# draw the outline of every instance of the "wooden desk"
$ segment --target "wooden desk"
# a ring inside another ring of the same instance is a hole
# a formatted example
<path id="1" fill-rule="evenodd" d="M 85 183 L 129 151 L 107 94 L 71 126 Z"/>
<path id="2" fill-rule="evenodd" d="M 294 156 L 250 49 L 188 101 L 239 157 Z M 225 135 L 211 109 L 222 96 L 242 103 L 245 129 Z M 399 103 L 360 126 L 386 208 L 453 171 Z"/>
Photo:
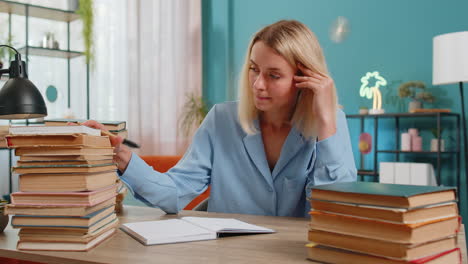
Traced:
<path id="1" fill-rule="evenodd" d="M 148 263 L 266 263 L 270 264 L 279 263 L 314 263 L 306 260 L 307 250 L 305 246 L 307 239 L 308 220 L 301 218 L 256 216 L 248 215 L 211 213 L 190 211 L 184 211 L 177 215 L 166 215 L 161 210 L 152 208 L 131 206 L 126 206 L 123 213 L 120 217 L 121 223 L 174 218 L 185 216 L 228 217 L 236 218 L 250 223 L 274 229 L 278 232 L 273 234 L 247 235 L 221 238 L 213 240 L 185 243 L 149 246 L 144 246 L 126 234 L 119 230 L 116 235 L 89 252 L 58 252 L 36 251 L 16 251 L 17 236 L 18 230 L 7 227 L 3 234 L 0 233 L 0 257 L 11 258 L 48 263 L 72 264 L 77 263 L 129 263 L 133 264 Z M 464 230 L 460 236 L 460 246 L 463 250 L 464 257 L 466 260 L 466 246 L 464 238 Z"/>

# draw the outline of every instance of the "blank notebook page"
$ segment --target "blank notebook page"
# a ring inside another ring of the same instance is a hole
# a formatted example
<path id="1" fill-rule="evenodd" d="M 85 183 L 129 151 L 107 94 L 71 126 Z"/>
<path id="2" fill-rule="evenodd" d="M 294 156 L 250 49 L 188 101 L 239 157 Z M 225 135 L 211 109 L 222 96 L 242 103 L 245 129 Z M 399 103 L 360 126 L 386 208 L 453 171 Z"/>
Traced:
<path id="1" fill-rule="evenodd" d="M 274 230 L 250 224 L 236 219 L 226 218 L 215 218 L 193 217 L 183 217 L 182 219 L 189 222 L 210 230 L 215 232 L 219 232 L 230 233 L 228 232 L 237 233 L 269 233 L 274 232 Z"/>
<path id="2" fill-rule="evenodd" d="M 210 235 L 214 238 L 217 236 L 210 231 L 178 219 L 171 219 L 169 220 L 150 221 L 144 222 L 130 223 L 124 224 L 127 228 L 132 230 L 132 231 L 140 236 L 147 244 L 160 243 L 168 242 L 184 238 L 196 237 L 201 236 Z"/>

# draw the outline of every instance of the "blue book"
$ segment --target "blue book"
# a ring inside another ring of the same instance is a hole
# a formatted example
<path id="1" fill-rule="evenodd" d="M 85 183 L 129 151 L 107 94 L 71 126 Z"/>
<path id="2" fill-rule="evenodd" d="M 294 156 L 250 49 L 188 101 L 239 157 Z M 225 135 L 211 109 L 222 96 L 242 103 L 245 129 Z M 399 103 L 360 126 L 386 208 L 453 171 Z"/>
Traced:
<path id="1" fill-rule="evenodd" d="M 85 216 L 51 216 L 45 215 L 41 216 L 33 215 L 14 215 L 12 218 L 12 226 L 15 228 L 21 228 L 25 227 L 34 228 L 49 228 L 53 227 L 64 228 L 74 228 L 87 229 L 93 226 L 98 224 L 102 221 L 108 222 L 116 217 L 115 214 L 115 205 L 111 205 L 106 207 L 95 212 L 89 214 Z"/>

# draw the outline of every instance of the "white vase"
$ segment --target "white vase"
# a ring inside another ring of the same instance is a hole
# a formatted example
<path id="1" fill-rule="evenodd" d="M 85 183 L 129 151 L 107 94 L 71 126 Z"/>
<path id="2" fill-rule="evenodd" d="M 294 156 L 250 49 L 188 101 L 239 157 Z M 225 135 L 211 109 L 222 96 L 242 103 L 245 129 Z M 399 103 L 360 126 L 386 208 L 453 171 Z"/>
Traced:
<path id="1" fill-rule="evenodd" d="M 421 102 L 416 100 L 413 100 L 409 102 L 408 111 L 408 112 L 413 113 L 415 112 L 415 109 L 419 109 L 422 108 L 422 104 Z"/>
<path id="2" fill-rule="evenodd" d="M 430 148 L 432 152 L 437 152 L 438 150 L 438 140 L 439 139 L 435 138 L 431 140 L 431 146 Z M 444 139 L 441 139 L 440 142 L 441 142 L 440 151 L 445 151 L 445 144 Z"/>

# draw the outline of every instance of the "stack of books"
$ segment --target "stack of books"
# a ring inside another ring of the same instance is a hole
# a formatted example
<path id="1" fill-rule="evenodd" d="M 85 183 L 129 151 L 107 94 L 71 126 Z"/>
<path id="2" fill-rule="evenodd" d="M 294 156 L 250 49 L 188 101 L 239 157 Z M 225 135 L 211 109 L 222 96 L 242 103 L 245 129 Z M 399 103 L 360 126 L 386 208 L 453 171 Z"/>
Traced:
<path id="1" fill-rule="evenodd" d="M 457 246 L 457 234 L 460 224 L 460 219 L 456 202 L 456 191 L 454 187 L 421 186 L 409 185 L 385 184 L 370 182 L 352 182 L 348 183 L 339 183 L 317 186 L 312 189 L 311 200 L 311 220 L 308 236 L 311 243 L 307 244 L 309 259 L 316 261 L 329 263 L 364 264 L 369 263 L 392 264 L 415 263 L 461 263 L 461 257 L 460 250 Z"/>
<path id="2" fill-rule="evenodd" d="M 100 120 L 96 121 L 103 124 L 106 129 L 113 134 L 117 136 L 120 136 L 125 139 L 128 137 L 128 131 L 126 125 L 126 121 L 118 121 Z M 127 193 L 127 188 L 119 179 L 118 184 L 118 194 L 116 200 L 116 212 L 119 213 L 123 210 L 123 202 L 125 197 Z M 45 121 L 45 126 L 65 126 L 69 123 L 81 123 L 87 121 L 83 119 L 49 119 Z"/>
<path id="3" fill-rule="evenodd" d="M 10 127 L 10 133 L 6 137 L 8 147 L 15 150 L 15 155 L 20 157 L 16 167 L 11 168 L 13 172 L 19 174 L 19 192 L 11 193 L 11 203 L 6 208 L 6 213 L 12 215 L 12 227 L 20 229 L 17 249 L 24 250 L 87 251 L 105 240 L 115 233 L 118 222 L 115 212 L 115 206 L 117 191 L 117 180 L 116 167 L 113 161 L 113 149 L 107 136 L 100 136 L 101 131 L 83 126 L 58 126 L 54 127 L 38 126 L 28 126 L 26 127 Z"/>

